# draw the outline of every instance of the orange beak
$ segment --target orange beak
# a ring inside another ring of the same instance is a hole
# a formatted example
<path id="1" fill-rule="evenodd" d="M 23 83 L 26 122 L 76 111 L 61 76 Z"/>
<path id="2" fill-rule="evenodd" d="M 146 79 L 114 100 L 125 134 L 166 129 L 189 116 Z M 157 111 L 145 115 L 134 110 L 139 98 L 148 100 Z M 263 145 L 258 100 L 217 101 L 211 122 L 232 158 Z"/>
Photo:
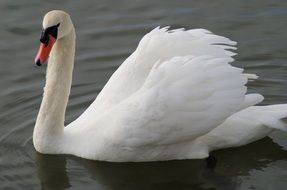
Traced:
<path id="1" fill-rule="evenodd" d="M 39 66 L 41 66 L 48 58 L 50 53 L 53 46 L 56 41 L 56 37 L 55 39 L 52 35 L 49 35 L 49 39 L 47 43 L 43 43 L 41 42 L 38 52 L 35 58 L 35 64 Z"/>

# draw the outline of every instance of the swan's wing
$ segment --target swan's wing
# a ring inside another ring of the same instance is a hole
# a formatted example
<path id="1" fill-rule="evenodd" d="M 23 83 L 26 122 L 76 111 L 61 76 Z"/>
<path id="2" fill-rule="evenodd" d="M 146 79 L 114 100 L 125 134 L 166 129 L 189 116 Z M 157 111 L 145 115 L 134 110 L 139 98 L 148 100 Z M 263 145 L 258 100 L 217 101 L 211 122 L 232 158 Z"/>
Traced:
<path id="1" fill-rule="evenodd" d="M 168 30 L 168 27 L 162 28 L 157 27 L 143 37 L 135 51 L 131 54 L 111 77 L 97 98 L 84 114 L 85 115 L 92 113 L 91 117 L 94 117 L 99 114 L 116 105 L 130 96 L 141 88 L 155 63 L 160 60 L 161 63 L 174 57 L 191 55 L 194 56 L 209 55 L 215 57 L 227 58 L 236 54 L 227 50 L 236 48 L 232 46 L 237 43 L 224 37 L 216 35 L 207 30 L 202 29 L 184 30 L 186 29 Z"/>
<path id="2" fill-rule="evenodd" d="M 195 57 L 190 56 L 176 57 L 164 62 L 159 62 L 153 67 L 142 88 L 129 98 L 117 106 L 109 115 L 111 115 L 109 124 L 114 123 L 110 127 L 104 126 L 105 133 L 111 135 L 109 138 L 126 145 L 127 147 L 172 144 L 186 141 L 190 141 L 208 132 L 223 122 L 228 117 L 238 110 L 244 99 L 246 91 L 245 83 L 247 82 L 247 78 L 242 75 L 242 69 L 236 68 L 230 65 L 231 58 L 216 58 L 208 56 L 199 56 Z"/>

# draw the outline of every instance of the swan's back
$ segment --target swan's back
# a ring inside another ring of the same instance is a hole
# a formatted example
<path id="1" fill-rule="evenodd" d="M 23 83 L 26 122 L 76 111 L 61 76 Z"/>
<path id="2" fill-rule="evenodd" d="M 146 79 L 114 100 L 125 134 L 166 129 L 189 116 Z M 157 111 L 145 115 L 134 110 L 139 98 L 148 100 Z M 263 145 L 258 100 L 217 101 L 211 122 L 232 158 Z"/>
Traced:
<path id="1" fill-rule="evenodd" d="M 162 28 L 157 27 L 143 37 L 139 43 L 137 48 L 124 62 L 115 72 L 100 93 L 97 98 L 78 120 L 80 121 L 82 117 L 94 118 L 96 115 L 101 114 L 127 98 L 141 88 L 152 68 L 156 63 L 160 64 L 175 57 L 190 56 L 195 56 L 193 57 L 204 55 L 217 58 L 226 58 L 232 61 L 231 55 L 232 56 L 236 54 L 228 50 L 230 49 L 234 50 L 236 42 L 230 40 L 224 37 L 216 35 L 205 29 L 200 29 L 186 30 L 184 29 L 168 30 L 168 27 Z"/>

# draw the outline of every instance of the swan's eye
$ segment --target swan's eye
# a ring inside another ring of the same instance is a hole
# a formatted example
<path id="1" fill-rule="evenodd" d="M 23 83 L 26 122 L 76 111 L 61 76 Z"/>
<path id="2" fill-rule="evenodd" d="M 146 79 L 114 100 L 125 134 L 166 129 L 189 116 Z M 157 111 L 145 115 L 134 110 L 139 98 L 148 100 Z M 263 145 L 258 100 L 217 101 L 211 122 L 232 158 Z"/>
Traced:
<path id="1" fill-rule="evenodd" d="M 49 37 L 44 29 L 43 29 L 41 33 L 40 42 L 45 44 L 45 46 L 47 46 L 49 41 Z"/>
<path id="2" fill-rule="evenodd" d="M 49 35 L 53 36 L 56 40 L 57 38 L 58 32 L 58 28 L 60 25 L 60 23 L 58 23 L 58 24 L 47 28 L 42 30 L 41 35 L 40 41 L 46 45 L 47 47 L 49 40 Z"/>

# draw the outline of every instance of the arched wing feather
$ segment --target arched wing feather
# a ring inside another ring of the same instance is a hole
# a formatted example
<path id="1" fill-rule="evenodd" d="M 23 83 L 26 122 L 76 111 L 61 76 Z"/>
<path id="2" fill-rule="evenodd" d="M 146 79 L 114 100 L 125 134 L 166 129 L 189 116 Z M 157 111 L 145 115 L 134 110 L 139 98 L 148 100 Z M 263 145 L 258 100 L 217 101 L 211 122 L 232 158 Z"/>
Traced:
<path id="1" fill-rule="evenodd" d="M 121 103 L 112 111 L 114 123 L 119 127 L 113 126 L 113 138 L 116 142 L 118 136 L 127 147 L 132 146 L 165 145 L 190 141 L 201 135 L 205 134 L 220 124 L 233 113 L 238 110 L 244 99 L 246 91 L 245 85 L 247 81 L 246 77 L 242 76 L 242 69 L 231 66 L 229 62 L 233 60 L 229 58 L 219 58 L 208 56 L 186 56 L 184 57 L 175 57 L 169 60 L 155 64 L 141 89 L 140 89 L 129 98 Z"/>
<path id="2" fill-rule="evenodd" d="M 134 93 L 141 88 L 154 65 L 158 62 L 162 63 L 175 57 L 208 55 L 213 57 L 222 58 L 232 58 L 230 57 L 236 54 L 228 50 L 235 50 L 236 42 L 229 40 L 228 38 L 216 35 L 209 31 L 204 29 L 198 29 L 186 30 L 184 29 L 168 30 L 168 27 L 161 28 L 157 27 L 143 37 L 139 43 L 138 47 L 136 49 L 115 72 L 100 93 L 97 98 L 86 111 L 83 115 L 88 116 L 92 118 L 96 115 L 100 114 L 109 108 L 118 104 L 128 98 Z M 94 113 L 90 115 L 89 113 Z"/>

